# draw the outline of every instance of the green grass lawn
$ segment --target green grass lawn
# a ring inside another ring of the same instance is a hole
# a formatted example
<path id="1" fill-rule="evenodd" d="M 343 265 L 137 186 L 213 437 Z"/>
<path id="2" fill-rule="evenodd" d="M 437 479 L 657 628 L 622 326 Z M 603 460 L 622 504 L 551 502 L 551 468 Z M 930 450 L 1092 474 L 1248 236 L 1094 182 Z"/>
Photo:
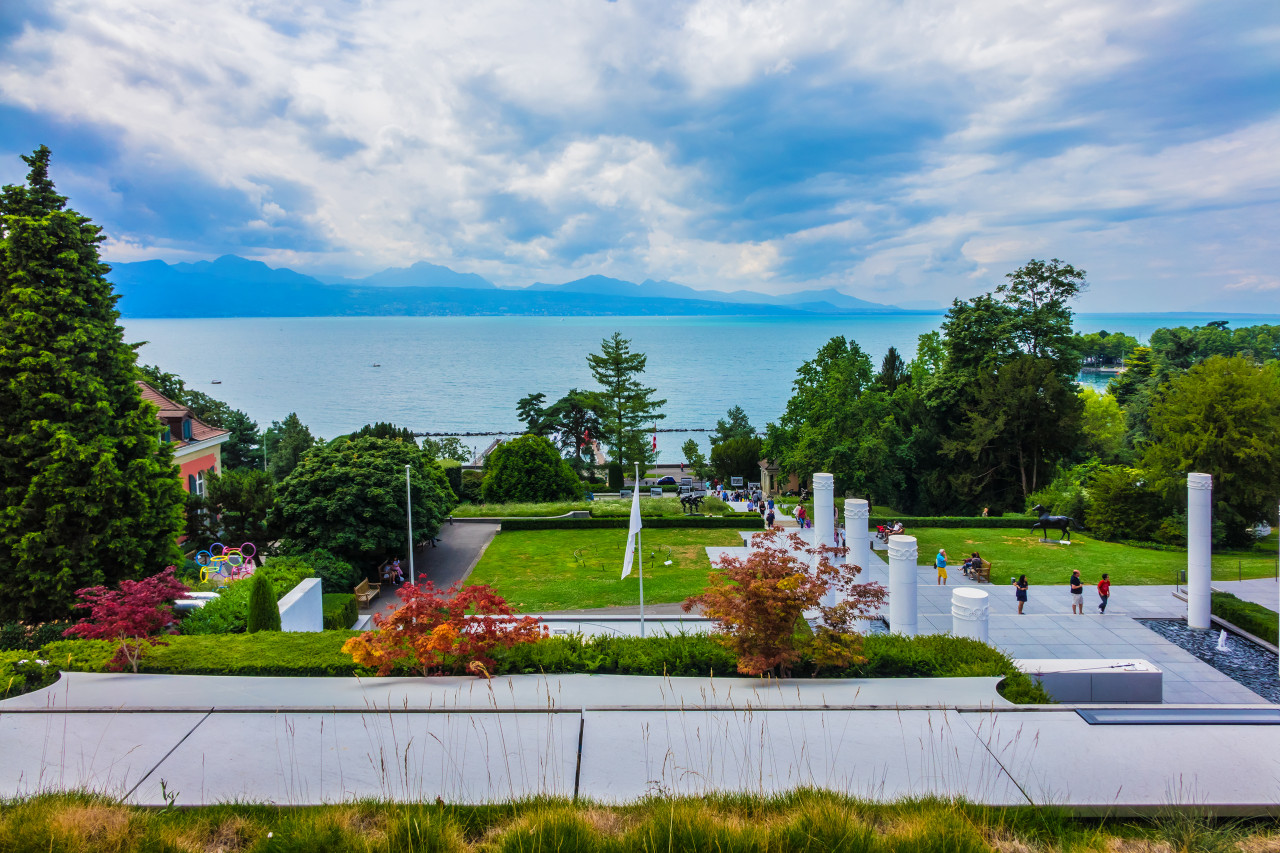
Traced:
<path id="1" fill-rule="evenodd" d="M 1086 584 L 1095 584 L 1104 571 L 1115 584 L 1171 584 L 1186 566 L 1185 550 L 1164 551 L 1096 540 L 1081 532 L 1072 532 L 1072 546 L 1055 544 L 1059 533 L 1051 532 L 1052 544 L 1040 543 L 1038 534 L 1014 529 L 960 528 L 913 528 L 906 531 L 919 539 L 919 564 L 931 565 L 940 546 L 946 549 L 949 565 L 958 565 L 970 552 L 977 551 L 992 564 L 991 577 L 994 584 L 1007 584 L 1010 577 L 1026 573 L 1032 585 L 1066 585 L 1073 569 L 1079 569 Z M 1274 534 L 1251 550 L 1214 551 L 1212 562 L 1214 580 L 1235 580 L 1239 578 L 1275 577 L 1277 567 L 1276 540 Z M 952 577 L 959 570 L 951 568 Z"/>
<path id="2" fill-rule="evenodd" d="M 547 610 L 578 609 L 638 604 L 638 578 L 635 570 L 627 580 L 620 579 L 627 532 L 620 530 L 563 530 L 502 532 L 495 538 L 467 582 L 471 584 L 487 584 L 493 587 L 517 609 L 526 612 Z M 714 545 L 736 546 L 742 543 L 735 530 L 657 529 L 643 531 L 646 603 L 680 602 L 704 589 L 711 566 L 704 548 Z"/>
<path id="3" fill-rule="evenodd" d="M 563 515 L 572 511 L 590 511 L 594 517 L 629 517 L 631 500 L 611 499 L 600 499 L 593 501 L 526 503 L 462 504 L 455 508 L 452 514 L 455 518 L 478 517 L 492 518 L 509 517 L 551 517 Z M 640 502 L 642 517 L 673 517 L 685 515 L 684 511 L 677 497 L 651 498 L 646 493 L 642 494 Z M 728 505 L 716 498 L 708 496 L 701 505 L 700 512 L 705 515 L 723 514 L 730 511 Z"/>

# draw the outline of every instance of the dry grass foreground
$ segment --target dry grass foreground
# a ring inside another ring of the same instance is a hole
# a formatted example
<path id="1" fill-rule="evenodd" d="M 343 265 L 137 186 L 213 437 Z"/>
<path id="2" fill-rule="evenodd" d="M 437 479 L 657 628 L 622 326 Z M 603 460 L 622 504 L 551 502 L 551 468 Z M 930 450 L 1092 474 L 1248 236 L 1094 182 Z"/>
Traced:
<path id="1" fill-rule="evenodd" d="M 1266 853 L 1280 850 L 1280 825 L 1273 819 L 1254 821 L 1215 821 L 1184 810 L 1169 810 L 1151 819 L 1075 819 L 1053 808 L 998 809 L 932 800 L 871 804 L 824 792 L 802 791 L 772 798 L 735 796 L 695 799 L 654 798 L 619 808 L 546 799 L 482 807 L 367 802 L 323 807 L 290 808 L 237 804 L 181 809 L 146 809 L 87 795 L 48 795 L 0 804 L 0 852 L 61 851 L 68 853 L 131 853 L 135 851 L 180 851 L 184 853 L 256 853 L 260 851 L 362 851 L 549 851 L 647 851 L 814 851 L 953 853 L 1056 851 L 1107 851 L 1111 853 Z"/>

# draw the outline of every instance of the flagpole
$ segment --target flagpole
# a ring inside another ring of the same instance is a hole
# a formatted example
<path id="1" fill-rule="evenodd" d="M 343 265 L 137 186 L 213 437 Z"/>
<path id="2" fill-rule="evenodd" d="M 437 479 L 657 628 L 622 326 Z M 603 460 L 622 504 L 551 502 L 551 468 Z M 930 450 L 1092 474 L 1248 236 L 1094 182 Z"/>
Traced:
<path id="1" fill-rule="evenodd" d="M 643 579 L 643 560 L 642 531 L 637 531 L 637 550 L 639 558 L 639 588 L 640 610 L 640 634 L 641 638 L 645 638 L 645 623 L 644 602 Z M 636 468 L 635 484 L 637 497 L 639 493 L 639 479 L 638 462 Z"/>

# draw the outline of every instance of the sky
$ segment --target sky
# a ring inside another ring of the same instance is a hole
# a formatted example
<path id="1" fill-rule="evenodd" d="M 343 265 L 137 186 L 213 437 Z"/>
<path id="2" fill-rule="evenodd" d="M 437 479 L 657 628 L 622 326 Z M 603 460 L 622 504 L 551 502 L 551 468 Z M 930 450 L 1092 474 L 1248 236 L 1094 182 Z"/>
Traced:
<path id="1" fill-rule="evenodd" d="M 907 306 L 939 304 L 989 291 L 1029 258 L 1060 258 L 1089 273 L 1080 311 L 1280 311 L 1280 4 L 1273 0 L 1036 0 L 840 0 L 650 2 L 577 0 L 542 3 L 400 0 L 3 0 L 0 4 L 0 183 L 21 181 L 27 168 L 18 158 L 43 143 L 53 148 L 52 177 L 74 207 L 105 228 L 108 261 L 190 261 L 234 254 L 313 274 L 358 276 L 426 260 L 510 286 L 602 274 L 630 280 L 667 279 L 699 288 L 780 293 L 831 286 L 861 298 Z"/>

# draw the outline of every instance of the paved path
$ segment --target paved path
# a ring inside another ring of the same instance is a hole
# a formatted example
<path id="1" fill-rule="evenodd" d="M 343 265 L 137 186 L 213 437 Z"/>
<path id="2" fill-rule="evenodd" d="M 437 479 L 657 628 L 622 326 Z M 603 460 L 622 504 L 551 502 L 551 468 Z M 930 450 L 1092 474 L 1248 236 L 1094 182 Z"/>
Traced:
<path id="1" fill-rule="evenodd" d="M 499 523 L 464 523 L 446 524 L 441 528 L 436 546 L 422 544 L 414 551 L 415 573 L 419 582 L 430 581 L 438 588 L 446 589 L 454 583 L 463 580 L 469 575 L 500 528 Z M 398 586 L 384 583 L 379 593 L 367 606 L 361 608 L 361 613 L 376 613 L 399 608 L 403 604 L 397 595 Z M 406 574 L 408 579 L 408 565 L 402 564 Z"/>
<path id="2" fill-rule="evenodd" d="M 535 796 L 580 797 L 624 803 L 655 793 L 690 796 L 722 791 L 769 795 L 805 785 L 883 801 L 932 796 L 996 805 L 1053 805 L 1087 813 L 1151 812 L 1190 803 L 1229 814 L 1276 811 L 1280 768 L 1280 719 L 1245 709 L 1254 725 L 1229 710 L 1216 722 L 1190 724 L 1179 709 L 1155 708 L 1144 725 L 1110 725 L 1088 721 L 1068 707 L 1010 706 L 994 693 L 995 679 L 796 680 L 643 678 L 583 675 L 421 679 L 253 678 L 70 673 L 51 688 L 0 704 L 0 797 L 54 790 L 91 790 L 145 805 L 195 805 L 230 801 L 298 805 L 376 798 L 394 801 L 490 803 Z"/>

